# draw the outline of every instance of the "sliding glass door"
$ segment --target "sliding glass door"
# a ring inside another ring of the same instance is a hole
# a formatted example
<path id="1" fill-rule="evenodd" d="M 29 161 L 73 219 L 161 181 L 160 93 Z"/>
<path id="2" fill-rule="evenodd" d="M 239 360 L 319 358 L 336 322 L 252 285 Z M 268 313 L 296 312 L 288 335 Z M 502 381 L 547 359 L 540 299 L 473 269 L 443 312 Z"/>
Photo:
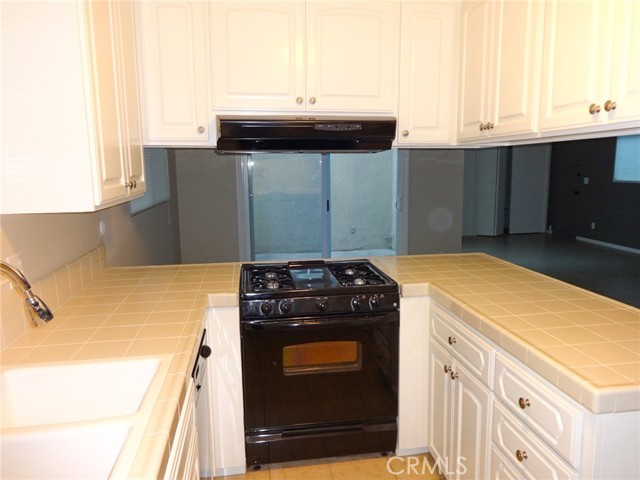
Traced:
<path id="1" fill-rule="evenodd" d="M 256 261 L 387 255 L 395 255 L 396 235 L 396 160 L 394 150 L 371 154 L 253 154 L 247 164 L 250 215 L 251 258 Z"/>

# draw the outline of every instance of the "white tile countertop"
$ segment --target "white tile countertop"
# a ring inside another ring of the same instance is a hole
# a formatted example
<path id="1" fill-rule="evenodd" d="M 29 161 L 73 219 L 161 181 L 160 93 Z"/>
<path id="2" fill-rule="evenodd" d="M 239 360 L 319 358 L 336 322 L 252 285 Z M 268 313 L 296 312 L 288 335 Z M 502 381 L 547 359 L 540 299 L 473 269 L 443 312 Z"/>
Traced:
<path id="1" fill-rule="evenodd" d="M 444 254 L 400 257 L 376 257 L 371 260 L 398 282 L 403 296 L 430 296 L 577 401 L 595 413 L 640 410 L 640 310 L 483 254 Z M 233 307 L 238 305 L 239 263 L 107 268 L 96 278 L 55 309 L 55 319 L 47 325 L 30 330 L 6 346 L 1 353 L 2 367 L 58 362 L 80 361 L 156 355 L 171 355 L 172 362 L 129 478 L 157 478 L 166 467 L 171 433 L 175 430 L 194 354 L 203 325 L 204 310 L 208 307 Z"/>
<path id="2" fill-rule="evenodd" d="M 113 361 L 125 358 L 142 357 L 169 357 L 171 362 L 144 433 L 135 453 L 132 467 L 125 475 L 126 479 L 157 478 L 162 477 L 168 459 L 171 443 L 177 424 L 194 360 L 194 355 L 203 329 L 204 311 L 211 303 L 210 298 L 215 298 L 214 306 L 237 304 L 239 264 L 201 265 L 108 268 L 98 277 L 54 310 L 55 319 L 43 326 L 30 330 L 1 351 L 2 369 L 21 366 L 93 361 Z"/>
<path id="3" fill-rule="evenodd" d="M 640 310 L 610 299 L 484 254 L 445 254 L 401 257 L 375 257 L 372 261 L 400 284 L 401 294 L 406 297 L 428 295 L 558 388 L 594 413 L 602 413 L 640 410 Z"/>

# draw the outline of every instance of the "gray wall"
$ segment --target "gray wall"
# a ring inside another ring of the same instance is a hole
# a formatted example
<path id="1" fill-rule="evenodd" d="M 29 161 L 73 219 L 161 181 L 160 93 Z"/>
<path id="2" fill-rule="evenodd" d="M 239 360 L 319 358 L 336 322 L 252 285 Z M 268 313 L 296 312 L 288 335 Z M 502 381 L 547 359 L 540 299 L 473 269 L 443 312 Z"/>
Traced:
<path id="1" fill-rule="evenodd" d="M 555 143 L 552 148 L 552 152 L 548 223 L 552 226 L 554 234 L 582 237 L 632 248 L 640 249 L 640 183 L 623 183 L 613 182 L 613 174 L 616 145 L 616 138 L 597 139 Z M 591 223 L 595 223 L 595 229 L 591 228 Z"/>
<path id="2" fill-rule="evenodd" d="M 182 263 L 199 263 L 236 261 L 240 260 L 238 225 L 238 210 L 236 176 L 237 157 L 233 156 L 220 156 L 209 150 L 201 150 L 176 150 L 175 154 L 179 216 L 181 259 Z"/>
<path id="3" fill-rule="evenodd" d="M 0 255 L 2 259 L 19 253 L 22 258 L 23 270 L 31 282 L 35 281 L 104 243 L 107 251 L 107 261 L 110 266 L 162 264 L 179 263 L 180 259 L 177 224 L 174 220 L 176 216 L 175 203 L 167 203 L 160 205 L 131 217 L 129 204 L 126 203 L 97 212 L 87 213 L 10 215 L 0 215 Z M 105 231 L 104 236 L 100 231 L 100 222 L 103 222 Z"/>
<path id="4" fill-rule="evenodd" d="M 407 220 L 408 224 L 407 253 L 411 255 L 429 253 L 459 252 L 461 248 L 464 162 L 464 151 L 460 150 L 409 150 L 408 168 Z"/>

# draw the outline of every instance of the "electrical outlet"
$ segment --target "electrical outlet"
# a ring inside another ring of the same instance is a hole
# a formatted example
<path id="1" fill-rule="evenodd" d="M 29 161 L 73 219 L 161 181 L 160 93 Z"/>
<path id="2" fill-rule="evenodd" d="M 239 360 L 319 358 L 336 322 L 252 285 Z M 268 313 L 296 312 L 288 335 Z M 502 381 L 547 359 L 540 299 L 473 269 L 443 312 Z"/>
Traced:
<path id="1" fill-rule="evenodd" d="M 591 229 L 594 230 L 595 230 L 596 226 L 595 222 L 591 222 Z"/>
<path id="2" fill-rule="evenodd" d="M 588 183 L 589 185 L 589 177 L 585 177 L 587 176 L 583 177 L 583 184 L 587 185 Z"/>

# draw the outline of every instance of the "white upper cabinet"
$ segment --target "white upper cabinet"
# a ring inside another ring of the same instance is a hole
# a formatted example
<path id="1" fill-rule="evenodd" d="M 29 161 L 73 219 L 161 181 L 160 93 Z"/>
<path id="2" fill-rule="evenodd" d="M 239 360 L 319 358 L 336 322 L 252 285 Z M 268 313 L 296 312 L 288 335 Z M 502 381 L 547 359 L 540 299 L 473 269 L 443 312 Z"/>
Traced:
<path id="1" fill-rule="evenodd" d="M 476 140 L 488 137 L 501 137 L 520 138 L 533 136 L 537 130 L 538 92 L 543 3 L 538 0 L 528 0 L 516 1 L 503 0 L 462 2 L 460 94 L 458 120 L 458 140 Z"/>
<path id="2" fill-rule="evenodd" d="M 399 51 L 400 2 L 312 2 L 306 3 L 306 73 L 307 110 L 318 111 L 388 113 L 395 113 L 397 106 Z"/>
<path id="3" fill-rule="evenodd" d="M 133 23 L 133 6 L 131 1 L 105 1 L 101 2 L 10 2 L 2 5 L 2 163 L 0 212 L 5 213 L 40 213 L 93 211 L 140 196 L 146 191 L 142 158 L 141 133 Z"/>
<path id="4" fill-rule="evenodd" d="M 456 88 L 458 47 L 457 37 L 459 17 L 459 5 L 447 2 L 407 2 L 402 4 L 400 52 L 400 75 L 397 144 L 404 146 L 430 144 L 453 144 L 456 104 Z"/>
<path id="5" fill-rule="evenodd" d="M 145 121 L 145 145 L 193 145 L 215 143 L 215 135 L 211 131 L 207 98 L 207 78 L 206 57 L 207 53 L 205 8 L 202 1 L 145 0 L 136 4 L 143 106 Z"/>
<path id="6" fill-rule="evenodd" d="M 305 110 L 305 1 L 273 2 L 241 2 L 215 2 L 210 4 L 211 23 L 211 63 L 213 83 L 213 109 L 290 110 Z"/>
<path id="7" fill-rule="evenodd" d="M 628 126 L 637 127 L 640 116 L 640 6 L 636 0 L 611 0 L 604 2 L 597 0 L 570 1 L 566 0 L 551 0 L 546 3 L 544 58 L 542 73 L 540 125 L 542 131 L 564 133 L 571 129 L 595 129 L 625 128 L 619 122 L 629 122 Z"/>
<path id="8" fill-rule="evenodd" d="M 211 50 L 213 85 L 213 109 L 217 111 L 248 110 L 270 112 L 331 112 L 394 113 L 396 108 L 400 3 L 393 2 L 292 2 L 215 2 L 211 4 Z"/>

